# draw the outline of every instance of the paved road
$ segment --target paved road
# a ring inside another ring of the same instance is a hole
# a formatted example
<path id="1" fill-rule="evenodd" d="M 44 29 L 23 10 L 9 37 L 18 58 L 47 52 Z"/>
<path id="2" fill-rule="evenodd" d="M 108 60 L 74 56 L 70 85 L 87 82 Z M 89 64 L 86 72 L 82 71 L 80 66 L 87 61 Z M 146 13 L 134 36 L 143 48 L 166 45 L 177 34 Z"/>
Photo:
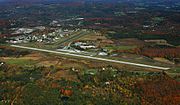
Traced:
<path id="1" fill-rule="evenodd" d="M 87 56 L 75 54 L 63 52 L 61 52 L 49 50 L 36 48 L 28 47 L 16 45 L 11 45 L 11 47 L 19 48 L 31 50 L 45 52 L 51 53 L 64 55 L 76 57 L 89 59 L 103 61 L 115 63 L 117 63 L 129 65 L 142 67 L 149 68 L 158 69 L 162 70 L 166 70 L 170 69 L 170 68 L 155 66 L 149 65 L 137 63 L 128 62 L 122 61 L 117 60 L 107 59 L 96 57 Z"/>

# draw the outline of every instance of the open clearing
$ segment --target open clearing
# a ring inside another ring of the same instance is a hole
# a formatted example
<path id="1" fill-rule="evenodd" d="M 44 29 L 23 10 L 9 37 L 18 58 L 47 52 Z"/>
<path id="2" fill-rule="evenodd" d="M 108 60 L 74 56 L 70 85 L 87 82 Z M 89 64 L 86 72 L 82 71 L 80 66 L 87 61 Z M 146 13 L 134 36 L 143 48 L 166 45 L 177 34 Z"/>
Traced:
<path id="1" fill-rule="evenodd" d="M 129 65 L 142 67 L 147 68 L 151 68 L 163 70 L 167 70 L 171 68 L 165 67 L 161 67 L 157 66 L 149 65 L 142 64 L 129 62 L 121 61 L 116 60 L 108 59 L 101 58 L 88 56 L 80 55 L 69 53 L 55 51 L 43 49 L 34 48 L 30 47 L 27 47 L 15 45 L 11 45 L 11 47 L 19 48 L 24 49 L 37 51 L 51 53 L 64 55 L 69 56 L 81 58 L 89 59 L 93 60 L 104 61 L 108 62 L 117 63 Z"/>

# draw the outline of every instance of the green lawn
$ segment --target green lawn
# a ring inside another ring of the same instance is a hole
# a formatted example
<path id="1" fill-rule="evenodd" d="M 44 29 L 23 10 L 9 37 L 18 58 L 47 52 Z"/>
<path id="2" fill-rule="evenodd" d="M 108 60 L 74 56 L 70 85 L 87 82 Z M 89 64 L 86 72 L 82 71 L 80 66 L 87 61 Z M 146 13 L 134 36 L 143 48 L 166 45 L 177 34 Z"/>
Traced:
<path id="1" fill-rule="evenodd" d="M 27 65 L 34 65 L 38 62 L 37 61 L 26 59 L 7 59 L 6 62 L 8 64 L 22 65 L 24 66 Z"/>
<path id="2" fill-rule="evenodd" d="M 180 73 L 180 67 L 177 67 L 175 68 L 170 72 L 176 73 Z"/>

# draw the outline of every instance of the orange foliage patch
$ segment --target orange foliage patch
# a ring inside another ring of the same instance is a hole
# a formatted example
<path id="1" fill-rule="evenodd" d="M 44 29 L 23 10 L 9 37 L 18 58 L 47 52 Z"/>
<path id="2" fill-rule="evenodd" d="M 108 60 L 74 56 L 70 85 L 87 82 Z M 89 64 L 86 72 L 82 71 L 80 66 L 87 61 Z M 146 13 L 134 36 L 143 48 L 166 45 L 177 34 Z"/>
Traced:
<path id="1" fill-rule="evenodd" d="M 65 96 L 72 96 L 73 92 L 72 90 L 65 89 L 61 89 L 60 92 L 62 94 Z"/>
<path id="2" fill-rule="evenodd" d="M 178 105 L 180 102 L 180 82 L 178 82 L 174 80 L 167 75 L 166 74 L 162 74 L 161 76 L 156 77 L 149 81 L 147 81 L 137 84 L 137 85 L 140 90 L 141 99 L 142 105 Z"/>
<path id="3" fill-rule="evenodd" d="M 148 49 L 143 49 L 141 52 L 141 54 L 149 57 L 164 57 L 179 58 L 180 57 L 180 53 L 178 52 L 180 52 L 180 48 L 163 48 L 165 49 L 161 48 L 146 48 Z"/>

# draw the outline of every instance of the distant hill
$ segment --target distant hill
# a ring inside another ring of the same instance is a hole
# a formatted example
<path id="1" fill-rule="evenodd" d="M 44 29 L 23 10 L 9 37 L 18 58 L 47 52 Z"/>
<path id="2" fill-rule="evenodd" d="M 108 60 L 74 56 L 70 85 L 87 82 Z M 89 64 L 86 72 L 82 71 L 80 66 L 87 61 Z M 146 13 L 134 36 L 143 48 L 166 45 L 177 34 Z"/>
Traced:
<path id="1" fill-rule="evenodd" d="M 125 3 L 141 3 L 150 4 L 154 5 L 154 2 L 156 2 L 156 4 L 169 5 L 176 3 L 180 3 L 180 1 L 178 0 L 0 0 L 0 5 L 17 5 L 32 4 L 51 4 L 55 3 L 53 4 L 60 3 L 71 3 L 71 2 L 75 3 L 79 2 L 78 3 L 80 2 L 85 3 L 108 3 L 106 4 L 110 3 L 109 4 Z"/>
<path id="2" fill-rule="evenodd" d="M 94 2 L 117 2 L 121 1 L 122 2 L 136 2 L 134 1 L 139 2 L 180 2 L 179 0 L 0 0 L 0 2 L 11 3 L 36 3 L 51 2 L 77 2 L 81 1 Z"/>

